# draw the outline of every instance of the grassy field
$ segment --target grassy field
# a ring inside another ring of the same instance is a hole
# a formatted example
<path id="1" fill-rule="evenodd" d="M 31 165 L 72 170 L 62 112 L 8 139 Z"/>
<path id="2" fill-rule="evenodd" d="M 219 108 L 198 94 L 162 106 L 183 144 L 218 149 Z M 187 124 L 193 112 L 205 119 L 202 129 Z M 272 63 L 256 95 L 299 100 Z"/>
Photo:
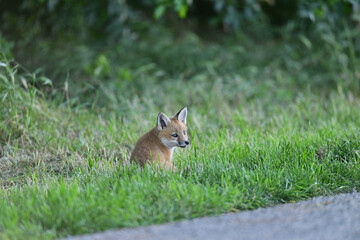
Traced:
<path id="1" fill-rule="evenodd" d="M 2 57 L 0 65 L 0 239 L 49 239 L 116 228 L 152 224 L 268 206 L 305 199 L 315 196 L 360 190 L 360 110 L 358 58 L 353 53 L 351 46 L 342 47 L 334 36 L 327 36 L 314 43 L 302 35 L 287 39 L 255 42 L 251 39 L 234 40 L 229 37 L 228 42 L 206 42 L 191 33 L 178 37 L 155 28 L 144 41 L 126 48 L 113 46 L 103 49 L 94 49 L 86 45 L 63 46 L 59 48 L 42 45 L 36 60 L 45 63 L 44 56 L 52 50 L 46 61 L 54 63 L 41 71 L 26 70 L 21 64 Z M 177 150 L 175 155 L 176 173 L 157 171 L 147 168 L 143 170 L 129 164 L 130 153 L 139 136 L 155 125 L 157 113 L 162 111 L 169 115 L 176 113 L 183 105 L 188 107 L 188 129 L 191 146 L 184 150 Z M 60 80 L 53 82 L 47 78 L 47 73 Z"/>

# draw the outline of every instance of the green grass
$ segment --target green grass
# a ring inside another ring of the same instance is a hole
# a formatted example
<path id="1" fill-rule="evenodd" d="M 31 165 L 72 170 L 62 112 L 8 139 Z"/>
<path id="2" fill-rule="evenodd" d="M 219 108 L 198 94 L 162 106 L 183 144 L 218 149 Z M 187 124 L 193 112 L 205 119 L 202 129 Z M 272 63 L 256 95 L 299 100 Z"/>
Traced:
<path id="1" fill-rule="evenodd" d="M 89 52 L 96 56 L 91 64 L 77 55 L 78 62 L 74 67 L 81 69 L 52 85 L 42 73 L 25 71 L 16 63 L 2 59 L 0 69 L 0 184 L 0 239 L 49 239 L 122 227 L 146 225 L 268 206 L 310 198 L 315 196 L 360 190 L 360 102 L 358 84 L 359 71 L 347 65 L 339 66 L 338 54 L 348 51 L 339 47 L 331 54 L 327 50 L 333 43 L 327 43 L 323 49 L 302 49 L 300 43 L 294 40 L 286 45 L 270 41 L 261 45 L 205 43 L 190 34 L 178 42 L 178 49 L 168 49 L 173 36 L 167 36 L 153 48 L 149 48 L 157 38 L 144 41 L 142 45 L 130 47 L 127 59 L 122 49 Z M 131 150 L 140 135 L 154 126 L 157 113 L 161 110 L 170 115 L 186 105 L 189 111 L 188 123 L 191 146 L 184 150 L 178 149 L 175 156 L 178 173 L 155 171 L 148 167 L 143 170 L 128 163 Z M 274 52 L 280 57 L 272 61 Z"/>

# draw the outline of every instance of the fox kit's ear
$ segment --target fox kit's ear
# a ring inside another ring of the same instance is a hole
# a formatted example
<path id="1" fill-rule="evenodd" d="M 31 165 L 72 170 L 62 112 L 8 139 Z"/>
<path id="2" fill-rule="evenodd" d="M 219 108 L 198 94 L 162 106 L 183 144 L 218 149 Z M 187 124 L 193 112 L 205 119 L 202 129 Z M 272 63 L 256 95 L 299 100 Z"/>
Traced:
<path id="1" fill-rule="evenodd" d="M 177 119 L 181 121 L 185 124 L 186 124 L 187 114 L 187 108 L 185 107 L 183 107 L 175 116 Z"/>
<path id="2" fill-rule="evenodd" d="M 157 120 L 157 126 L 158 130 L 161 130 L 165 128 L 169 125 L 170 121 L 170 120 L 164 113 L 160 112 L 158 115 Z"/>

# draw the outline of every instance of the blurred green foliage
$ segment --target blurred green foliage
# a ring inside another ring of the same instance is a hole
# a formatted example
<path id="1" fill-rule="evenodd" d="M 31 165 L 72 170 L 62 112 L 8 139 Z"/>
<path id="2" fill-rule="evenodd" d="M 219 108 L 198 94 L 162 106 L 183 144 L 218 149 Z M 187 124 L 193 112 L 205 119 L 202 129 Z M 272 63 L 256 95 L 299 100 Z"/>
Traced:
<path id="1" fill-rule="evenodd" d="M 13 0 L 0 2 L 0 53 L 7 59 L 15 59 L 22 67 L 18 69 L 27 73 L 35 71 L 38 76 L 51 78 L 54 88 L 46 91 L 50 97 L 59 96 L 58 92 L 64 90 L 64 84 L 70 83 L 71 87 L 67 89 L 70 97 L 74 96 L 73 102 L 93 101 L 95 96 L 106 106 L 106 98 L 111 98 L 110 102 L 117 102 L 130 96 L 143 94 L 147 86 L 155 85 L 159 82 L 181 80 L 191 82 L 203 77 L 212 82 L 221 77 L 231 93 L 237 77 L 247 80 L 240 87 L 250 86 L 246 93 L 251 99 L 272 86 L 298 87 L 304 89 L 310 86 L 317 88 L 335 88 L 340 84 L 344 89 L 358 87 L 359 73 L 357 69 L 360 50 L 360 6 L 358 1 L 350 0 L 313 1 L 297 0 L 292 1 L 280 0 L 244 0 L 240 1 L 224 0 L 131 0 L 96 0 L 66 1 L 52 0 Z M 32 83 L 39 88 L 43 83 Z M 285 91 L 284 96 L 293 95 Z"/>
<path id="2" fill-rule="evenodd" d="M 13 0 L 0 2 L 0 12 L 2 23 L 1 30 L 6 33 L 27 31 L 23 34 L 30 34 L 40 30 L 39 28 L 47 34 L 58 36 L 66 33 L 78 37 L 86 38 L 90 35 L 100 38 L 105 34 L 108 36 L 119 37 L 125 26 L 135 28 L 130 24 L 143 15 L 152 16 L 157 19 L 165 16 L 167 12 L 175 11 L 181 19 L 186 17 L 197 20 L 200 24 L 206 24 L 217 27 L 221 26 L 225 30 L 231 30 L 240 31 L 250 23 L 257 24 L 264 21 L 276 26 L 281 26 L 295 20 L 300 24 L 309 24 L 309 22 L 325 22 L 332 26 L 338 25 L 344 20 L 359 23 L 359 14 L 360 2 L 352 0 L 333 0 L 329 1 L 321 0 L 312 1 L 298 0 L 291 1 L 283 0 L 243 0 L 239 1 L 229 0 L 135 0 L 131 1 L 117 0 L 92 1 L 88 0 L 75 1 L 43 0 Z"/>
<path id="3" fill-rule="evenodd" d="M 33 34 L 35 36 L 40 33 L 56 37 L 71 36 L 82 39 L 90 37 L 100 37 L 106 34 L 116 36 L 120 34 L 122 28 L 118 29 L 129 19 L 129 9 L 127 5 L 124 1 L 115 1 L 111 0 L 101 1 L 91 1 L 87 0 L 75 1 L 41 0 L 31 0 L 29 1 L 15 0 L 13 1 L 2 1 L 0 7 L 0 11 L 2 23 L 1 31 L 7 34 L 22 34 L 28 38 Z"/>

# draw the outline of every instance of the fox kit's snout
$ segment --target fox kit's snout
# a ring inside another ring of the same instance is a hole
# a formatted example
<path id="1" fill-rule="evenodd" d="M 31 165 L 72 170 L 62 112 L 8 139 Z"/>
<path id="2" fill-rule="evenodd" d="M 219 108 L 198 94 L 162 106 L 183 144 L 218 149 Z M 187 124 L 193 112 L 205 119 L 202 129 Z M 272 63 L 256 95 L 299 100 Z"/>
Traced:
<path id="1" fill-rule="evenodd" d="M 187 115 L 187 108 L 184 107 L 175 116 L 168 118 L 164 113 L 160 112 L 157 117 L 156 126 L 140 138 L 136 144 L 130 159 L 131 162 L 135 162 L 143 166 L 148 162 L 153 162 L 157 163 L 162 167 L 169 170 L 176 170 L 172 163 L 173 152 L 176 147 L 186 148 L 190 143 L 188 139 L 186 123 Z"/>

